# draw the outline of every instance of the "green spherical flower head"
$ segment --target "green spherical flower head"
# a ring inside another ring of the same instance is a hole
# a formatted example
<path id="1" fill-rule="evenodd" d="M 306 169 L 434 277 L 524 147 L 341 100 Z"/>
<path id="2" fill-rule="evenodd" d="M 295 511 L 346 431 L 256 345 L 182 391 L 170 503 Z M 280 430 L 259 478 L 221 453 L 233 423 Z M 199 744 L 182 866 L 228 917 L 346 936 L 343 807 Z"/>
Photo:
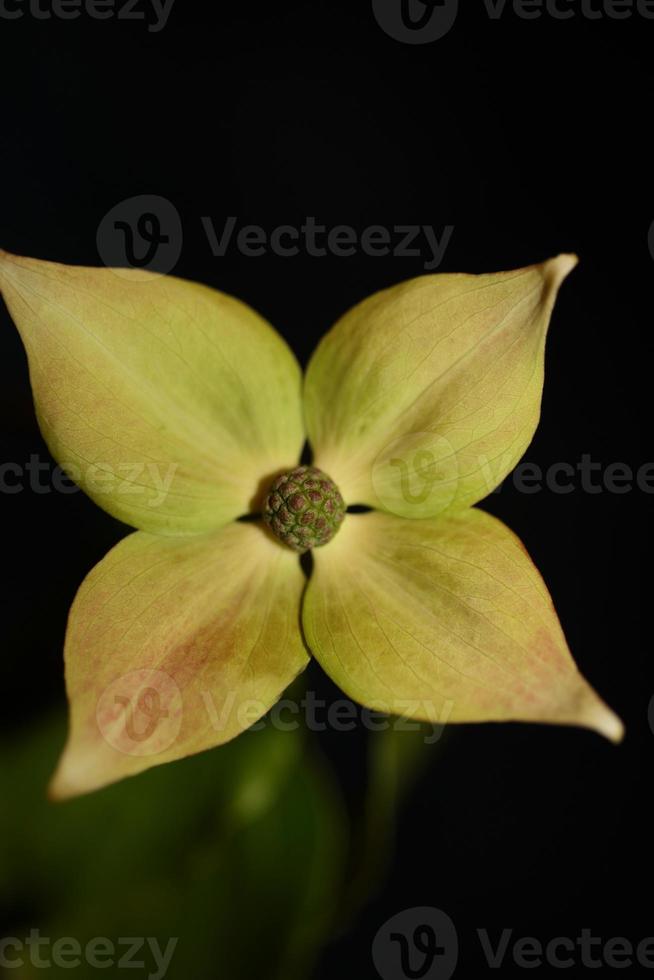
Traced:
<path id="1" fill-rule="evenodd" d="M 296 468 L 276 479 L 264 501 L 263 514 L 264 521 L 277 537 L 294 550 L 300 553 L 325 544 L 331 540 L 342 523 L 345 513 L 345 506 L 342 496 L 333 481 L 318 468 L 304 465 Z"/>

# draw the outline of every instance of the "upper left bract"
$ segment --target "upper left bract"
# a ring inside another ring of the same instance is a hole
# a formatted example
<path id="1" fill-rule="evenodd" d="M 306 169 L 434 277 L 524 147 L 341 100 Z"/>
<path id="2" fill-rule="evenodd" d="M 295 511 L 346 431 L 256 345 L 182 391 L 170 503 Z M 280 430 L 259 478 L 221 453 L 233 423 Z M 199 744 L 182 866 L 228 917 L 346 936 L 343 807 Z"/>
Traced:
<path id="1" fill-rule="evenodd" d="M 304 438 L 301 401 L 301 372 L 293 353 L 267 322 L 244 303 L 207 287 L 175 278 L 103 268 L 74 267 L 12 256 L 0 251 L 0 289 L 26 348 L 39 424 L 52 455 L 101 507 L 127 524 L 146 531 L 181 534 L 209 531 L 252 509 L 264 481 L 277 472 L 297 464 Z"/>

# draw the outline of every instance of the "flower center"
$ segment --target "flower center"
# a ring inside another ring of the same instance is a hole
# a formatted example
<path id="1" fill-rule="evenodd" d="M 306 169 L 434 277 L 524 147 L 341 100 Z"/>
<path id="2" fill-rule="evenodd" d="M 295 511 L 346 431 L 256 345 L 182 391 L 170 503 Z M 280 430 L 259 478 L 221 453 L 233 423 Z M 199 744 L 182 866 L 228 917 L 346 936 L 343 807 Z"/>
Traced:
<path id="1" fill-rule="evenodd" d="M 345 514 L 345 504 L 339 490 L 331 479 L 318 468 L 310 466 L 300 466 L 276 478 L 263 503 L 263 519 L 276 536 L 295 551 L 302 553 L 312 548 L 322 546 L 331 540 L 341 525 Z"/>

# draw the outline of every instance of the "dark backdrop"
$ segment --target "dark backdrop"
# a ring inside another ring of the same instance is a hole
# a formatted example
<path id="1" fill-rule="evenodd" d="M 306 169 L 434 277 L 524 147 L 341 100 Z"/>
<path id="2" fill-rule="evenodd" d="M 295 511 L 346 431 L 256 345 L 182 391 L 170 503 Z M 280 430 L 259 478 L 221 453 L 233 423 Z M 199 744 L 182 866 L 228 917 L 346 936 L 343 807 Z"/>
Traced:
<path id="1" fill-rule="evenodd" d="M 165 29 L 154 34 L 141 22 L 0 19 L 2 181 L 0 211 L 1 244 L 10 251 L 72 263 L 99 264 L 96 229 L 109 208 L 134 195 L 159 194 L 174 203 L 183 224 L 183 248 L 174 272 L 235 294 L 262 312 L 291 343 L 303 362 L 337 315 L 370 292 L 422 272 L 424 257 L 245 256 L 232 246 L 222 258 L 212 256 L 200 218 L 210 215 L 218 228 L 230 214 L 268 230 L 313 216 L 322 224 L 454 226 L 440 271 L 491 271 L 525 265 L 564 250 L 578 252 L 582 262 L 562 289 L 548 344 L 542 422 L 525 458 L 544 467 L 559 460 L 577 464 L 585 453 L 605 467 L 618 460 L 636 468 L 651 459 L 650 432 L 652 259 L 647 234 L 654 217 L 651 141 L 653 20 L 524 19 L 508 11 L 496 22 L 471 2 L 446 37 L 426 45 L 403 44 L 384 34 L 367 2 L 312 0 L 262 5 L 177 0 Z M 589 732 L 522 725 L 464 726 L 449 733 L 404 807 L 389 876 L 346 933 L 325 950 L 316 977 L 374 977 L 369 948 L 378 927 L 395 911 L 422 904 L 442 908 L 455 920 L 462 945 L 461 964 L 486 975 L 473 930 L 512 927 L 517 935 L 576 937 L 583 926 L 602 936 L 638 940 L 654 932 L 648 893 L 653 870 L 650 789 L 654 739 L 647 721 L 653 687 L 650 634 L 641 629 L 652 602 L 641 581 L 648 563 L 651 496 L 637 488 L 624 493 L 520 493 L 509 481 L 484 504 L 518 532 L 547 581 L 580 669 L 627 722 L 627 740 L 617 749 Z M 4 578 L 2 592 L 2 728 L 18 738 L 50 707 L 63 702 L 61 650 L 67 607 L 84 574 L 126 530 L 83 497 L 29 492 L 1 496 Z M 35 423 L 23 350 L 4 309 L 0 313 L 0 400 L 5 459 L 22 461 L 45 451 Z M 324 737 L 353 809 L 360 801 L 365 735 Z M 322 697 L 337 696 L 320 671 L 312 667 L 311 684 Z"/>

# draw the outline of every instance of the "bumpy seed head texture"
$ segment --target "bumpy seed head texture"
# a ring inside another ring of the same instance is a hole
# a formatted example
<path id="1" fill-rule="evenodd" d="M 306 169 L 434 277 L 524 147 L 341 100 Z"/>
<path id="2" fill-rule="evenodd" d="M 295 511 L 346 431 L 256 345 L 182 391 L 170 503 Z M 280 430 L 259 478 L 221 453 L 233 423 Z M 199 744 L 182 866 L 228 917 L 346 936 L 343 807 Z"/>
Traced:
<path id="1" fill-rule="evenodd" d="M 345 504 L 337 487 L 327 475 L 317 468 L 309 466 L 301 466 L 276 478 L 264 502 L 263 519 L 276 536 L 294 550 L 300 553 L 325 544 L 332 539 L 342 523 L 345 513 Z"/>

